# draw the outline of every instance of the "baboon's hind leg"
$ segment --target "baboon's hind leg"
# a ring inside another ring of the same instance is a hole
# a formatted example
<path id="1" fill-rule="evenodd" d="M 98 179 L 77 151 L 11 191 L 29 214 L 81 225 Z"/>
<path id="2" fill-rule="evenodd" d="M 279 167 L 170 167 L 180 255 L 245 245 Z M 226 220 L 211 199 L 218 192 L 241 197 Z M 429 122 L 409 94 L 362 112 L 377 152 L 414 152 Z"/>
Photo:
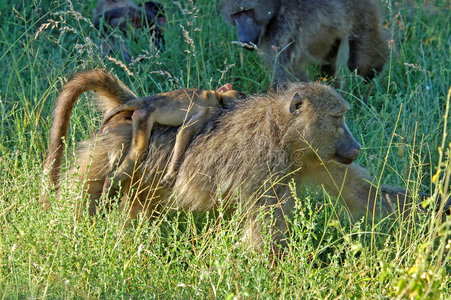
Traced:
<path id="1" fill-rule="evenodd" d="M 142 153 L 144 152 L 148 145 L 155 118 L 156 110 L 151 107 L 134 111 L 132 118 L 132 141 L 131 146 L 128 152 L 120 163 L 116 171 L 109 175 L 105 181 L 103 188 L 103 194 L 111 197 L 115 196 L 119 189 L 120 185 L 125 186 L 130 180 L 136 164 L 138 163 Z"/>

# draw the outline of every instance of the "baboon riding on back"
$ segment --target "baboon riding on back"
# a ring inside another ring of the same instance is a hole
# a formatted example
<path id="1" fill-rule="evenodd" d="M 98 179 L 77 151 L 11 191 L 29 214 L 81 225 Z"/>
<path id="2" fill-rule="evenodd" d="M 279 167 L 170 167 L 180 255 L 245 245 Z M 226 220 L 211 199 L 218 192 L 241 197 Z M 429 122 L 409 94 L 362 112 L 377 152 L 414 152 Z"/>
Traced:
<path id="1" fill-rule="evenodd" d="M 287 227 L 285 217 L 291 215 L 294 209 L 294 199 L 288 184 L 294 179 L 302 198 L 302 188 L 308 185 L 322 186 L 331 194 L 339 198 L 353 217 L 380 215 L 409 209 L 412 197 L 402 189 L 374 185 L 365 171 L 353 162 L 359 154 L 360 146 L 355 140 L 346 125 L 344 115 L 349 109 L 348 103 L 330 87 L 315 83 L 291 84 L 283 93 L 251 97 L 228 108 L 216 107 L 216 113 L 203 124 L 192 140 L 176 173 L 174 189 L 163 187 L 158 183 L 163 176 L 176 141 L 177 127 L 153 126 L 144 158 L 134 166 L 120 194 L 121 207 L 128 207 L 129 217 L 135 217 L 141 211 L 151 218 L 168 209 L 211 210 L 226 202 L 228 208 L 236 207 L 236 200 L 245 209 L 247 221 L 244 229 L 244 237 L 252 246 L 259 247 L 262 242 L 261 229 L 262 221 L 257 214 L 263 210 L 274 217 L 275 223 L 272 228 L 274 246 L 283 243 Z M 115 169 L 124 151 L 129 151 L 134 135 L 131 112 L 126 111 L 112 117 L 97 135 L 82 142 L 79 148 L 73 174 L 84 187 L 84 197 L 90 200 L 90 212 L 95 215 L 99 199 L 104 191 L 105 182 Z M 133 94 L 117 79 L 104 71 L 90 71 L 76 76 L 64 86 L 55 110 L 69 115 L 73 104 L 82 91 L 93 90 L 101 93 L 100 104 L 108 108 L 125 103 Z M 46 164 L 46 171 L 55 176 L 60 168 L 63 143 L 51 146 Z M 52 140 L 60 140 L 67 132 L 67 125 L 55 112 L 55 120 L 51 131 Z"/>

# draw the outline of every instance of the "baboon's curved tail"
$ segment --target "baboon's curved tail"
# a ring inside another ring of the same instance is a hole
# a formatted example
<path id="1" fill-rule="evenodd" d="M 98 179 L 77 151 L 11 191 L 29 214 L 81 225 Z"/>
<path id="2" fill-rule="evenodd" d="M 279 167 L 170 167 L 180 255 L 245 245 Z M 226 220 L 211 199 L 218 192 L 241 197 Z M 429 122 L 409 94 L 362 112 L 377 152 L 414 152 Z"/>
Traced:
<path id="1" fill-rule="evenodd" d="M 64 150 L 63 136 L 66 139 L 69 126 L 71 113 L 74 105 L 80 95 L 84 92 L 91 90 L 99 95 L 99 104 L 104 112 L 125 102 L 136 97 L 121 81 L 105 71 L 96 69 L 83 72 L 77 74 L 68 82 L 64 86 L 56 102 L 53 114 L 53 121 L 50 133 L 50 140 L 48 152 L 44 167 L 44 172 L 49 174 L 51 181 L 57 189 L 60 168 Z"/>

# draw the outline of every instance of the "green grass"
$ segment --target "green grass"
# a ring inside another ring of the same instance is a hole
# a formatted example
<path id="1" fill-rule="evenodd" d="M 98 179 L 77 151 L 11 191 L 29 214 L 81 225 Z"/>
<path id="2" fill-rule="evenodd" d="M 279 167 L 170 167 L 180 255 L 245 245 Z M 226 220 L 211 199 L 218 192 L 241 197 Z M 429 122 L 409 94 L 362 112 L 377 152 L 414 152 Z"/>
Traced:
<path id="1" fill-rule="evenodd" d="M 151 223 L 138 219 L 133 226 L 125 227 L 125 215 L 115 208 L 103 218 L 84 217 L 76 221 L 73 207 L 81 191 L 65 190 L 49 212 L 44 212 L 38 204 L 42 174 L 42 163 L 46 148 L 53 104 L 62 83 L 75 72 L 94 67 L 108 68 L 140 96 L 183 87 L 217 88 L 227 82 L 247 93 L 266 92 L 270 78 L 257 55 L 230 44 L 236 32 L 216 15 L 214 0 L 180 1 L 181 8 L 172 1 L 162 1 L 167 9 L 166 51 L 158 54 L 148 49 L 148 33 L 142 32 L 138 41 L 128 40 L 132 54 L 140 61 L 127 66 L 120 63 L 121 57 L 106 58 L 97 49 L 100 37 L 88 21 L 96 1 L 78 1 L 73 3 L 57 0 L 11 1 L 0 2 L 0 298 L 91 298 L 231 298 L 235 297 L 266 298 L 284 297 L 291 298 L 449 298 L 451 294 L 451 219 L 436 218 L 430 206 L 404 218 L 382 220 L 374 224 L 365 219 L 352 224 L 336 216 L 336 200 L 325 195 L 311 193 L 298 199 L 285 256 L 271 268 L 269 252 L 256 253 L 240 247 L 240 210 L 224 218 L 221 210 L 208 214 L 179 213 L 165 216 Z M 343 74 L 347 84 L 340 92 L 353 106 L 347 117 L 351 130 L 364 147 L 358 162 L 384 183 L 435 194 L 449 195 L 451 146 L 448 131 L 451 126 L 448 116 L 451 64 L 450 4 L 446 1 L 389 1 L 384 2 L 396 49 L 385 71 L 369 85 L 353 74 Z M 72 157 L 76 142 L 91 136 L 98 127 L 101 118 L 89 97 L 83 96 L 73 111 L 67 154 Z M 310 67 L 310 76 L 317 76 L 317 68 Z"/>

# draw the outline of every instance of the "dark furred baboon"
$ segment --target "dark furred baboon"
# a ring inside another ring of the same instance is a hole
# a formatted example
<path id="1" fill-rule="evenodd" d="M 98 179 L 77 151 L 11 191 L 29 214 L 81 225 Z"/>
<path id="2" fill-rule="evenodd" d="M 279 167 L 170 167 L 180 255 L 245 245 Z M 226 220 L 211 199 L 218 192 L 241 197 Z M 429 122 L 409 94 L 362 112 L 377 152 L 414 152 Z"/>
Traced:
<path id="1" fill-rule="evenodd" d="M 338 68 L 346 65 L 346 60 L 349 55 L 347 65 L 351 71 L 355 71 L 367 78 L 373 78 L 374 70 L 379 71 L 383 68 L 388 55 L 387 32 L 382 26 L 382 20 L 380 0 L 339 0 L 335 1 L 323 0 L 274 0 L 270 1 L 258 0 L 219 0 L 218 5 L 218 10 L 229 24 L 236 26 L 238 35 L 239 44 L 248 49 L 258 48 L 259 52 L 271 71 L 275 71 L 274 78 L 277 84 L 289 81 L 308 80 L 302 69 L 304 63 L 318 63 L 327 75 L 334 75 Z"/>
<path id="2" fill-rule="evenodd" d="M 112 28 L 119 28 L 124 35 L 127 35 L 130 26 L 137 28 L 144 28 L 148 29 L 152 35 L 153 43 L 162 51 L 164 47 L 164 41 L 162 28 L 166 23 L 164 8 L 160 3 L 149 1 L 144 4 L 144 10 L 141 4 L 137 5 L 133 0 L 98 0 L 97 5 L 93 12 L 94 16 L 93 21 L 94 26 L 98 29 L 102 29 L 104 35 L 109 36 L 109 29 L 105 26 L 100 27 L 102 17 L 107 25 Z M 123 43 L 119 40 L 113 37 L 108 37 L 108 44 L 104 45 L 106 51 L 112 48 L 116 50 L 121 50 L 125 60 L 130 61 L 131 57 Z"/>
<path id="3" fill-rule="evenodd" d="M 408 210 L 411 199 L 405 190 L 378 186 L 372 183 L 370 178 L 362 168 L 353 163 L 360 151 L 360 145 L 354 140 L 345 123 L 344 115 L 350 107 L 332 88 L 315 83 L 291 84 L 283 93 L 252 97 L 229 108 L 218 108 L 215 116 L 205 123 L 189 145 L 177 174 L 173 190 L 162 187 L 159 182 L 169 161 L 176 140 L 177 130 L 173 127 L 155 126 L 151 135 L 146 157 L 134 170 L 129 183 L 124 185 L 121 207 L 129 207 L 128 214 L 133 218 L 142 210 L 149 216 L 155 216 L 168 209 L 211 210 L 223 204 L 232 209 L 238 200 L 245 211 L 247 219 L 244 237 L 254 247 L 262 245 L 261 222 L 257 212 L 263 210 L 274 217 L 273 240 L 275 244 L 283 244 L 287 226 L 284 217 L 290 216 L 294 208 L 293 198 L 288 184 L 292 179 L 300 189 L 308 185 L 322 186 L 330 193 L 338 197 L 354 217 Z M 130 114 L 114 116 L 96 136 L 81 143 L 74 171 L 92 200 L 97 200 L 102 193 L 104 182 L 114 169 L 123 151 L 128 152 L 133 135 Z M 111 85 L 108 90 L 119 90 L 124 87 L 116 81 L 108 79 L 103 86 Z M 108 101 L 107 105 L 128 96 L 128 89 L 124 89 L 120 96 Z M 95 213 L 96 203 L 91 201 L 90 213 Z M 59 163 L 52 166 L 58 170 Z M 64 122 L 60 117 L 56 122 Z M 58 129 L 62 124 L 54 124 Z"/>

